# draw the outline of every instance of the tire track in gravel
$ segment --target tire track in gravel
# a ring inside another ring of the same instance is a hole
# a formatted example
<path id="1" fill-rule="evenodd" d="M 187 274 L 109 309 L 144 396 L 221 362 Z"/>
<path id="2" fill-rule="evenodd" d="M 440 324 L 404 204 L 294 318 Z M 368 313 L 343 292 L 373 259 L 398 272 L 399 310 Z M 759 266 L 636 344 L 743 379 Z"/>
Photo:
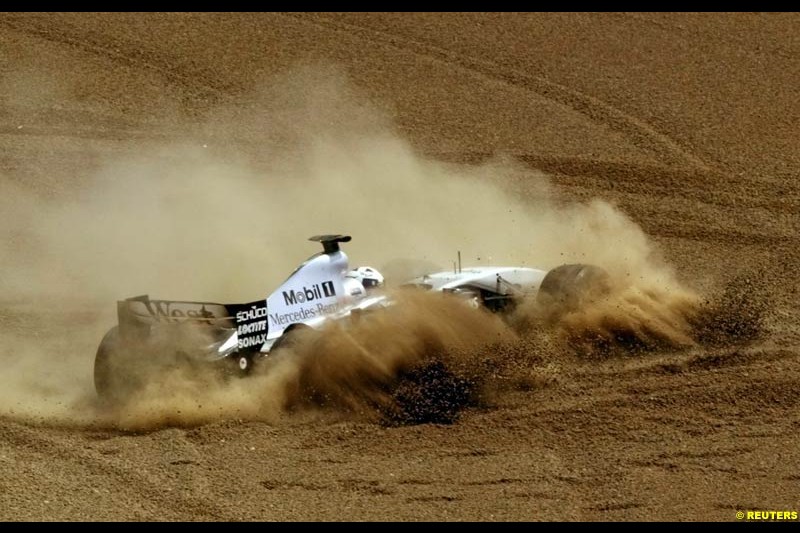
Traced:
<path id="1" fill-rule="evenodd" d="M 175 473 L 176 468 L 183 469 L 198 465 L 196 460 L 182 458 L 190 452 L 177 450 L 182 442 L 192 447 L 192 443 L 182 437 L 175 439 L 175 433 L 184 433 L 180 430 L 169 430 L 168 440 L 173 451 L 165 454 L 157 467 L 149 471 L 144 464 L 132 463 L 126 468 L 125 463 L 108 459 L 122 452 L 114 440 L 129 438 L 128 436 L 101 432 L 72 433 L 65 435 L 85 441 L 83 446 L 66 445 L 58 439 L 59 432 L 51 430 L 44 432 L 36 426 L 3 420 L 0 442 L 8 443 L 21 453 L 39 456 L 46 462 L 57 460 L 60 470 L 64 469 L 64 464 L 75 464 L 78 471 L 84 471 L 104 478 L 103 486 L 109 485 L 108 478 L 117 479 L 114 485 L 118 491 L 131 493 L 130 500 L 135 500 L 142 508 L 139 512 L 145 514 L 144 519 L 195 519 L 226 520 L 235 519 L 209 498 L 194 496 L 204 492 L 193 490 L 191 495 L 184 495 L 170 487 L 173 483 L 170 478 L 178 477 L 181 490 L 195 483 L 207 484 L 207 480 L 193 479 L 187 484 L 187 474 L 195 478 L 198 474 Z M 120 517 L 119 511 L 109 510 L 110 516 Z M 121 499 L 120 494 L 114 494 L 115 501 Z M 97 442 L 86 445 L 93 440 Z"/>
<path id="2" fill-rule="evenodd" d="M 667 163 L 709 171 L 709 165 L 670 137 L 657 131 L 649 124 L 597 98 L 552 81 L 543 76 L 525 73 L 511 66 L 454 53 L 442 47 L 410 38 L 335 20 L 323 14 L 298 13 L 283 13 L 284 16 L 330 30 L 345 33 L 364 40 L 423 56 L 515 86 L 523 88 L 545 98 L 563 105 L 582 114 L 593 121 L 607 126 L 627 136 L 634 145 L 646 152 L 652 152 Z"/>
<path id="3" fill-rule="evenodd" d="M 235 87 L 218 81 L 212 81 L 210 76 L 195 72 L 183 73 L 176 67 L 182 63 L 163 58 L 156 53 L 149 51 L 146 43 L 119 39 L 109 35 L 103 35 L 103 40 L 97 39 L 71 26 L 63 20 L 57 28 L 51 24 L 38 24 L 35 15 L 5 13 L 0 19 L 0 24 L 15 31 L 31 35 L 37 38 L 59 44 L 127 66 L 153 72 L 179 87 L 185 95 L 214 104 L 227 100 L 230 92 Z"/>
<path id="4" fill-rule="evenodd" d="M 755 57 L 767 57 L 772 55 L 786 59 L 795 60 L 795 55 L 791 48 L 773 43 L 767 47 L 754 50 L 747 46 L 746 41 L 734 33 L 725 35 L 725 40 L 710 32 L 705 32 L 702 37 L 709 41 L 713 41 L 715 46 L 726 47 L 735 47 L 737 52 Z M 669 34 L 693 34 L 696 30 L 679 22 L 653 18 L 646 13 L 626 12 L 628 13 L 607 13 L 608 16 L 631 20 L 656 27 Z"/>
<path id="5" fill-rule="evenodd" d="M 773 179 L 770 185 L 776 189 L 773 197 L 756 194 L 759 189 L 751 180 L 710 170 L 677 168 L 643 163 L 620 162 L 597 159 L 543 156 L 532 153 L 515 153 L 513 157 L 531 167 L 552 175 L 557 174 L 565 178 L 577 178 L 593 180 L 591 187 L 632 192 L 644 192 L 652 196 L 662 197 L 667 195 L 680 197 L 689 201 L 724 207 L 744 207 L 761 208 L 796 214 L 800 208 L 800 185 L 781 178 Z M 478 164 L 489 160 L 495 155 L 487 152 L 431 153 L 440 160 Z M 725 180 L 728 187 L 709 190 L 698 189 L 703 183 L 712 180 Z"/>
<path id="6" fill-rule="evenodd" d="M 454 426 L 426 425 L 386 429 L 364 423 L 303 421 L 272 428 L 260 423 L 219 422 L 188 430 L 174 428 L 135 435 L 94 428 L 54 427 L 0 416 L 0 517 L 12 520 L 74 518 L 125 520 L 418 519 L 512 519 L 733 520 L 735 510 L 795 505 L 799 458 L 796 443 L 800 397 L 796 331 L 776 350 L 774 337 L 750 351 L 732 346 L 689 353 L 663 353 L 601 361 L 555 360 L 560 371 L 548 385 L 507 393 L 492 410 L 469 412 Z M 707 165 L 653 128 L 606 104 L 537 77 L 391 34 L 339 24 L 326 15 L 296 15 L 294 26 L 326 28 L 320 40 L 351 40 L 423 55 L 450 69 L 460 68 L 482 77 L 476 81 L 514 83 L 513 90 L 548 91 L 553 102 L 581 110 L 591 119 L 635 137 L 643 148 L 663 154 L 665 164 L 541 156 L 526 150 L 518 159 L 551 175 L 559 191 L 570 197 L 601 197 L 620 202 L 648 234 L 694 240 L 684 250 L 711 264 L 716 253 L 728 260 L 719 267 L 758 262 L 777 247 L 799 253 L 800 183 L 790 174 L 751 179 L 717 172 L 723 166 Z M 78 138 L 106 135 L 102 118 L 80 121 L 82 111 L 50 123 L 1 132 L 3 141 L 19 143 L 25 155 L 46 144 L 50 135 L 70 137 L 69 121 L 74 120 Z M 13 307 L 0 314 L 0 327 L 34 329 L 44 322 L 55 337 L 75 328 L 75 314 L 57 323 L 34 304 L 28 316 Z M 204 86 L 208 72 L 185 65 L 176 81 L 189 95 L 217 90 L 224 99 L 226 85 Z M 169 57 L 150 59 L 146 54 L 118 61 L 158 72 Z M 429 155 L 456 162 L 482 162 L 492 155 L 475 152 Z M 127 42 L 124 36 L 96 36 L 97 55 Z M 149 129 L 134 122 L 117 132 L 123 141 Z M 782 287 L 795 310 L 793 267 Z M 41 505 L 52 489 L 60 492 L 60 507 Z M 795 329 L 797 314 L 786 313 L 780 325 Z M 5 15 L 0 22 L 26 22 L 22 16 Z M 60 36 L 66 30 L 54 23 L 49 32 Z M 758 227 L 764 217 L 776 222 Z M 29 42 L 42 38 L 28 32 Z M 27 160 L 19 166 L 36 168 Z"/>
<path id="7" fill-rule="evenodd" d="M 776 194 L 762 195 L 763 186 L 745 178 L 702 169 L 682 169 L 642 163 L 618 162 L 593 159 L 542 156 L 530 153 L 515 154 L 514 158 L 549 175 L 553 182 L 564 190 L 575 193 L 585 191 L 592 197 L 599 196 L 613 198 L 624 205 L 633 205 L 639 208 L 651 201 L 662 216 L 636 218 L 649 235 L 732 244 L 752 241 L 754 237 L 764 244 L 790 246 L 800 242 L 800 187 L 792 181 L 779 177 L 774 178 L 769 185 Z M 492 158 L 493 154 L 487 152 L 431 153 L 437 159 L 451 162 L 479 164 Z M 770 214 L 763 224 L 709 225 L 708 220 L 718 220 L 731 213 L 750 214 L 744 221 L 755 220 L 757 215 Z M 709 188 L 707 183 L 724 180 L 726 187 Z M 663 218 L 669 213 L 674 213 L 671 224 L 663 224 Z M 781 224 L 768 224 L 779 219 Z"/>

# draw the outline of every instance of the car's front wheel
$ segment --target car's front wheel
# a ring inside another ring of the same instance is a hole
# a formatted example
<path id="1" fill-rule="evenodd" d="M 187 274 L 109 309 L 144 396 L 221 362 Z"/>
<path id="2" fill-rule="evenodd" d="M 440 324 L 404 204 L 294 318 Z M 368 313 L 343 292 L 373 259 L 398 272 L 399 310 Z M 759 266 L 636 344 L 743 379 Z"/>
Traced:
<path id="1" fill-rule="evenodd" d="M 543 308 L 559 313 L 570 312 L 581 308 L 607 295 L 610 289 L 609 274 L 599 266 L 584 264 L 565 264 L 550 270 L 542 281 L 537 297 L 537 301 Z"/>

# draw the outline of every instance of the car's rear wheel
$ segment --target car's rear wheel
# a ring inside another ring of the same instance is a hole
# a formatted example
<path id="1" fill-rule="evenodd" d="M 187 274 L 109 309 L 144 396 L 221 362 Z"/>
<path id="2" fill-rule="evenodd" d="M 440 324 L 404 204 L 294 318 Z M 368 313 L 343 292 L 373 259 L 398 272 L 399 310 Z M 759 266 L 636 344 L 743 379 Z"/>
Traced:
<path id="1" fill-rule="evenodd" d="M 127 400 L 134 391 L 141 386 L 141 378 L 134 368 L 135 356 L 131 347 L 126 348 L 120 336 L 119 327 L 115 326 L 106 333 L 97 350 L 94 367 L 94 381 L 96 392 L 102 400 L 113 403 L 117 403 Z"/>

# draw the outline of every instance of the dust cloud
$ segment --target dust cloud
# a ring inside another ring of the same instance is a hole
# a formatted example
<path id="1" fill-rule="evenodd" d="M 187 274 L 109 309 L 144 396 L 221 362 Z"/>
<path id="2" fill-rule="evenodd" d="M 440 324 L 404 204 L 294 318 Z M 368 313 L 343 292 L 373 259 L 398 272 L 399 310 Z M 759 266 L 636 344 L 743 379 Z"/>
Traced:
<path id="1" fill-rule="evenodd" d="M 565 262 L 595 262 L 619 276 L 636 280 L 647 277 L 666 285 L 673 283 L 672 273 L 657 256 L 642 230 L 619 210 L 601 199 L 585 204 L 563 203 L 544 175 L 502 156 L 480 166 L 448 164 L 427 158 L 396 132 L 383 112 L 333 71 L 304 69 L 266 84 L 254 111 L 246 116 L 227 109 L 217 110 L 201 125 L 186 121 L 187 138 L 121 141 L 117 155 L 99 154 L 76 180 L 80 185 L 57 197 L 33 192 L 11 179 L 5 179 L 2 211 L 3 277 L 0 288 L 5 299 L 47 297 L 107 301 L 145 292 L 167 299 L 246 300 L 269 293 L 294 267 L 318 249 L 306 237 L 321 233 L 348 233 L 355 239 L 347 249 L 353 263 L 379 267 L 393 261 L 411 259 L 449 267 L 460 249 L 465 264 L 507 264 L 549 268 Z M 509 184 L 523 183 L 528 195 L 511 194 Z"/>
<path id="2" fill-rule="evenodd" d="M 349 233 L 354 239 L 345 249 L 354 265 L 391 269 L 390 285 L 402 281 L 405 271 L 396 265 L 428 264 L 448 268 L 460 250 L 465 265 L 519 265 L 548 269 L 564 263 L 591 263 L 606 268 L 617 288 L 613 314 L 629 329 L 646 327 L 657 336 L 691 344 L 685 311 L 697 298 L 683 286 L 638 225 L 612 204 L 597 198 L 585 204 L 563 200 L 542 173 L 502 156 L 479 166 L 444 163 L 422 155 L 395 131 L 386 112 L 351 85 L 336 69 L 303 68 L 264 83 L 264 90 L 249 101 L 245 110 L 223 107 L 170 126 L 171 133 L 118 142 L 112 157 L 107 150 L 90 158 L 73 183 L 61 183 L 62 195 L 30 188 L 18 175 L 1 176 L 0 226 L 3 314 L 14 315 L 19 304 L 33 308 L 30 318 L 41 327 L 3 328 L 2 414 L 26 413 L 45 418 L 79 421 L 110 416 L 94 407 L 91 377 L 94 351 L 105 330 L 114 324 L 114 301 L 146 292 L 155 298 L 234 302 L 266 297 L 300 262 L 319 250 L 306 237 L 322 233 Z M 262 417 L 301 403 L 291 387 L 331 398 L 348 409 L 386 401 L 378 392 L 389 377 L 419 358 L 421 337 L 429 345 L 446 346 L 466 337 L 489 343 L 498 333 L 493 318 L 488 327 L 466 317 L 436 312 L 436 306 L 413 305 L 402 315 L 403 335 L 394 335 L 395 323 L 379 320 L 354 332 L 339 332 L 316 344 L 315 361 L 285 365 L 272 373 L 236 384 L 185 380 L 179 372 L 159 381 L 139 404 L 114 413 L 122 427 L 199 422 L 221 416 Z M 609 307 L 568 318 L 565 328 L 574 331 L 608 330 Z M 42 391 L 41 367 L 66 381 Z M 76 322 L 58 309 L 93 309 Z M 37 409 L 13 407 L 30 401 Z"/>
<path id="3" fill-rule="evenodd" d="M 105 422 L 129 430 L 144 430 L 171 425 L 191 426 L 223 418 L 277 422 L 287 415 L 310 411 L 355 414 L 361 418 L 377 421 L 403 416 L 408 406 L 396 397 L 396 385 L 410 372 L 439 364 L 447 366 L 446 376 L 461 376 L 465 380 L 474 377 L 493 344 L 512 341 L 516 337 L 497 316 L 485 311 L 476 311 L 465 303 L 438 294 L 401 291 L 391 294 L 395 304 L 384 310 L 346 323 L 335 323 L 320 331 L 306 330 L 291 347 L 271 354 L 257 363 L 253 374 L 242 379 L 222 369 L 184 365 L 159 372 L 128 400 L 107 406 L 104 415 Z M 452 396 L 442 396 L 442 391 L 427 389 L 439 398 L 422 415 L 451 421 L 463 405 L 449 405 Z"/>

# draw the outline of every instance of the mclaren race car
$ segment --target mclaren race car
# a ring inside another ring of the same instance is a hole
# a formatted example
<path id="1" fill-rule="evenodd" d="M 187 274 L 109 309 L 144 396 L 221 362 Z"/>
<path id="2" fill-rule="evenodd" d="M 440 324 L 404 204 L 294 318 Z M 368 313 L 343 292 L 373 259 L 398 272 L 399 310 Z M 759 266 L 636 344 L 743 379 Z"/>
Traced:
<path id="1" fill-rule="evenodd" d="M 309 239 L 322 244 L 324 250 L 308 258 L 270 296 L 247 303 L 227 304 L 205 302 L 157 300 L 144 295 L 117 302 L 118 324 L 106 333 L 96 353 L 94 372 L 95 387 L 100 397 L 113 400 L 126 397 L 147 379 L 137 371 L 142 362 L 156 358 L 170 364 L 188 362 L 214 363 L 236 374 L 249 374 L 253 365 L 290 343 L 299 329 L 319 329 L 330 320 L 340 320 L 380 309 L 393 304 L 391 297 L 382 291 L 383 277 L 376 269 L 367 266 L 350 270 L 348 258 L 339 245 L 351 241 L 350 235 L 318 235 Z M 451 272 L 435 272 L 409 281 L 402 286 L 456 295 L 472 305 L 497 312 L 509 311 L 523 298 L 534 297 L 546 304 L 579 305 L 579 298 L 589 286 L 596 286 L 605 274 L 601 269 L 587 265 L 563 265 L 549 271 L 518 267 L 486 267 L 461 269 L 460 265 Z"/>
<path id="2" fill-rule="evenodd" d="M 589 297 L 608 291 L 607 273 L 602 269 L 593 265 L 577 264 L 565 264 L 551 270 L 544 270 L 522 267 L 505 267 L 487 266 L 462 269 L 460 265 L 453 270 L 427 274 L 407 282 L 404 286 L 443 292 L 465 299 L 475 308 L 485 308 L 491 311 L 508 313 L 525 298 L 535 298 L 538 303 L 559 311 L 576 309 Z"/>

